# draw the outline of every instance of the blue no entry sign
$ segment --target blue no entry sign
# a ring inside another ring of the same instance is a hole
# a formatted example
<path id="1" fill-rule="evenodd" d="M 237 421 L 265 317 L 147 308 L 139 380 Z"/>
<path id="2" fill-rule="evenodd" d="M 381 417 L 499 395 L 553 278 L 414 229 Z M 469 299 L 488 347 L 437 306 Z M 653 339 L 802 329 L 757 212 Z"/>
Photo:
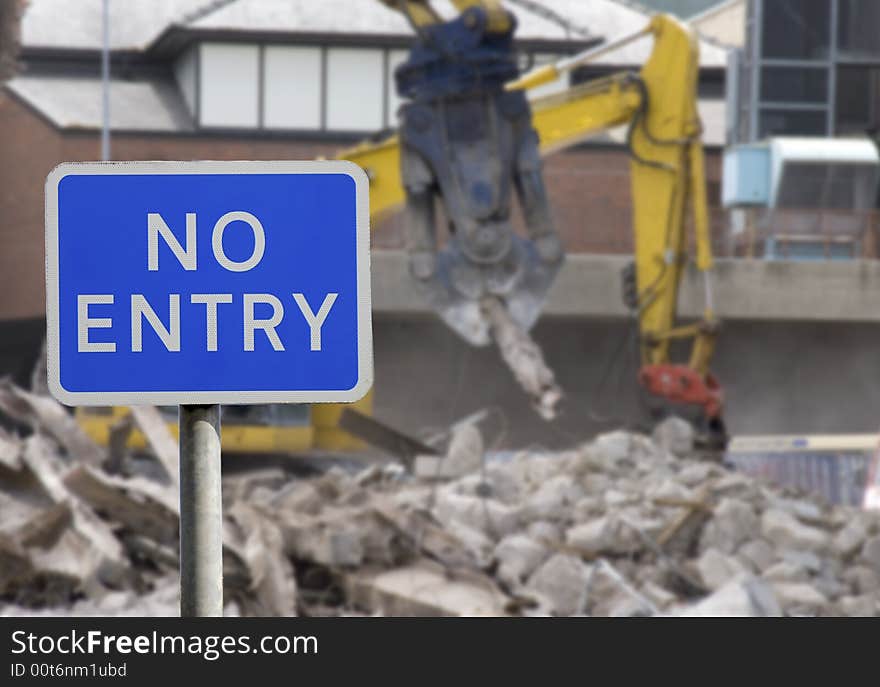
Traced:
<path id="1" fill-rule="evenodd" d="M 46 188 L 47 312 L 49 386 L 55 396 L 68 405 L 352 402 L 363 396 L 372 385 L 372 350 L 369 251 L 368 181 L 362 169 L 346 161 L 307 162 L 159 162 L 62 164 L 49 175 Z"/>

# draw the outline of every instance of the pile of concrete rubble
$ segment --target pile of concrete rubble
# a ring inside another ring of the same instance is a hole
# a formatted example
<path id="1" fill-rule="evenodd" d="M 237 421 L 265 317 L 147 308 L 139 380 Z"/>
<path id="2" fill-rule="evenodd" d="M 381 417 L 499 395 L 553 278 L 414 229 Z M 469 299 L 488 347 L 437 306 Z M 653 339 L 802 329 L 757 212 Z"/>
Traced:
<path id="1" fill-rule="evenodd" d="M 569 452 L 486 453 L 477 427 L 466 424 L 455 429 L 444 457 L 422 456 L 406 466 L 385 459 L 355 471 L 334 467 L 310 478 L 296 478 L 276 467 L 225 477 L 225 583 L 228 615 L 740 615 L 880 615 L 880 515 L 829 505 L 803 495 L 780 491 L 725 468 L 694 451 L 690 426 L 674 418 L 661 425 L 652 437 L 619 431 L 605 434 Z M 25 439 L 6 431 L 0 438 L 0 614 L 152 615 L 177 614 L 178 519 L 175 446 L 156 410 L 142 407 L 113 429 L 109 451 L 94 445 L 55 401 L 0 383 L 0 411 L 32 431 Z M 145 434 L 153 451 L 149 459 L 124 450 L 126 436 L 135 427 Z"/>

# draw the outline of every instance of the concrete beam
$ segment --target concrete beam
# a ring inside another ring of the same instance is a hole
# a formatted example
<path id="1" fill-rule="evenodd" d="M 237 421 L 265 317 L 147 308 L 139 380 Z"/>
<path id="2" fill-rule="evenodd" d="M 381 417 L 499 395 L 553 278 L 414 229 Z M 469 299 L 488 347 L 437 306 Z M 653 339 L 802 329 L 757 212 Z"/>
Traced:
<path id="1" fill-rule="evenodd" d="M 845 261 L 790 262 L 738 259 L 718 259 L 712 278 L 715 306 L 720 319 L 742 320 L 880 322 L 880 261 L 853 260 Z M 569 256 L 548 298 L 545 314 L 549 316 L 619 318 L 627 315 L 621 299 L 620 272 L 631 259 L 626 256 L 588 255 L 578 254 Z M 373 306 L 376 313 L 407 315 L 427 314 L 428 310 L 411 285 L 405 252 L 397 251 L 374 251 L 372 256 Z M 704 287 L 698 272 L 689 267 L 683 282 L 679 310 L 683 317 L 697 317 L 703 311 Z"/>

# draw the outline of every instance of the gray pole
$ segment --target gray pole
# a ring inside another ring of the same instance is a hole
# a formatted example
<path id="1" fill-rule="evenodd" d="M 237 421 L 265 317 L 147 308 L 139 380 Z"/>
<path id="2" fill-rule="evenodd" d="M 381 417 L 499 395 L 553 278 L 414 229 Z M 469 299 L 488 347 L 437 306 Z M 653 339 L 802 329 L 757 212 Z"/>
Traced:
<path id="1" fill-rule="evenodd" d="M 180 589 L 181 617 L 216 617 L 223 615 L 222 523 L 220 420 L 220 405 L 180 405 L 179 409 L 180 451 Z"/>
<path id="2" fill-rule="evenodd" d="M 111 156 L 110 139 L 110 55 L 109 26 L 110 22 L 109 11 L 109 0 L 103 0 L 103 6 L 102 10 L 103 22 L 102 31 L 103 35 L 102 56 L 102 122 L 101 149 L 102 161 L 109 161 Z"/>

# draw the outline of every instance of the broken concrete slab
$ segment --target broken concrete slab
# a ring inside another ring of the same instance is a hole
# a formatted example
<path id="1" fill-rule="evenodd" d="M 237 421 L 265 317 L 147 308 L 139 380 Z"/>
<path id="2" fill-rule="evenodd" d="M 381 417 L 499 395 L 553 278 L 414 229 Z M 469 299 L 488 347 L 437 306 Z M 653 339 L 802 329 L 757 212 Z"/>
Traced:
<path id="1" fill-rule="evenodd" d="M 654 442 L 659 446 L 677 456 L 685 456 L 691 454 L 694 448 L 695 434 L 693 426 L 688 422 L 678 417 L 673 416 L 667 418 L 655 426 L 652 435 Z"/>
<path id="2" fill-rule="evenodd" d="M 586 600 L 589 569 L 579 558 L 566 554 L 555 554 L 538 568 L 528 580 L 527 587 L 549 602 L 552 611 L 555 615 L 568 616 L 582 614 Z"/>
<path id="3" fill-rule="evenodd" d="M 297 587 L 293 568 L 290 561 L 284 554 L 284 539 L 278 526 L 268 517 L 249 504 L 239 501 L 229 510 L 229 519 L 238 526 L 240 538 L 238 548 L 241 552 L 250 577 L 250 588 L 253 592 L 255 606 L 254 615 L 264 615 L 275 614 L 287 617 L 296 616 Z"/>
<path id="4" fill-rule="evenodd" d="M 519 509 L 515 509 L 493 499 L 460 495 L 449 489 L 441 488 L 437 494 L 433 512 L 438 521 L 445 524 L 455 520 L 495 537 L 504 536 L 514 532 L 518 529 L 520 521 L 520 514 Z"/>
<path id="5" fill-rule="evenodd" d="M 685 617 L 777 617 L 783 615 L 773 592 L 767 583 L 758 578 L 746 576 L 732 580 L 709 596 L 697 603 L 683 609 L 678 615 Z"/>
<path id="6" fill-rule="evenodd" d="M 880 575 L 880 536 L 876 536 L 864 541 L 860 555 L 861 560 L 863 561 L 876 572 Z"/>
<path id="7" fill-rule="evenodd" d="M 348 577 L 346 584 L 352 603 L 372 611 L 391 616 L 436 616 L 459 617 L 506 616 L 505 607 L 508 599 L 496 588 L 483 580 L 477 582 L 463 578 L 450 577 L 441 569 L 423 562 L 403 567 L 374 573 L 359 573 Z"/>
<path id="8" fill-rule="evenodd" d="M 827 533 L 814 527 L 802 523 L 788 511 L 777 509 L 765 511 L 761 519 L 761 530 L 764 537 L 779 547 L 790 549 L 801 549 L 813 551 L 823 551 L 829 546 L 829 537 Z"/>
<path id="9" fill-rule="evenodd" d="M 481 309 L 488 322 L 492 336 L 497 345 L 502 358 L 512 372 L 516 380 L 529 397 L 536 411 L 544 420 L 551 420 L 556 417 L 558 404 L 565 395 L 557 383 L 553 372 L 547 365 L 540 347 L 535 343 L 526 330 L 519 326 L 511 316 L 507 308 L 497 297 L 486 297 L 481 304 Z"/>
<path id="10" fill-rule="evenodd" d="M 160 486 L 138 479 L 127 479 L 108 476 L 85 465 L 71 468 L 64 478 L 65 487 L 91 506 L 96 511 L 104 513 L 110 518 L 133 531 L 141 533 L 163 543 L 173 542 L 177 540 L 179 524 L 178 504 Z"/>
<path id="11" fill-rule="evenodd" d="M 71 458 L 93 466 L 100 465 L 106 457 L 106 451 L 93 442 L 83 431 L 65 408 L 51 397 L 32 394 L 16 386 L 8 379 L 0 379 L 0 410 L 16 420 L 35 429 L 43 430 L 65 448 Z"/>
<path id="12" fill-rule="evenodd" d="M 743 565 L 734 557 L 728 556 L 716 549 L 710 548 L 703 553 L 696 562 L 696 567 L 701 579 L 707 588 L 714 591 L 720 589 L 731 579 L 742 576 L 746 571 Z"/>
<path id="13" fill-rule="evenodd" d="M 844 580 L 856 595 L 871 594 L 878 594 L 880 591 L 880 575 L 871 568 L 863 565 L 857 565 L 849 568 L 844 571 L 843 576 Z"/>
<path id="14" fill-rule="evenodd" d="M 494 549 L 493 557 L 497 564 L 497 570 L 496 574 L 499 580 L 512 588 L 518 588 L 550 554 L 548 548 L 531 537 L 524 534 L 513 534 L 502 539 Z"/>
<path id="15" fill-rule="evenodd" d="M 759 531 L 760 521 L 753 507 L 748 503 L 737 498 L 723 497 L 714 509 L 714 516 L 704 529 L 701 539 L 701 548 L 713 547 L 727 554 L 732 554 L 747 540 Z"/>
<path id="16" fill-rule="evenodd" d="M 785 611 L 790 614 L 816 614 L 828 604 L 828 599 L 812 585 L 804 582 L 784 582 L 772 584 L 775 594 Z"/>
<path id="17" fill-rule="evenodd" d="M 0 465 L 11 471 L 16 471 L 20 470 L 22 466 L 21 459 L 21 453 L 22 447 L 19 439 L 0 428 Z"/>
<path id="18" fill-rule="evenodd" d="M 177 485 L 179 480 L 179 458 L 178 443 L 169 430 L 165 420 L 157 408 L 153 406 L 131 406 L 130 411 L 138 428 L 144 435 L 150 448 L 155 456 L 163 467 L 172 484 Z"/>
<path id="19" fill-rule="evenodd" d="M 836 534 L 832 540 L 832 549 L 839 556 L 845 558 L 849 558 L 860 550 L 868 536 L 867 528 L 861 518 L 855 518 L 848 523 Z"/>
<path id="20" fill-rule="evenodd" d="M 772 565 L 776 557 L 775 549 L 765 540 L 761 539 L 754 539 L 744 543 L 739 549 L 737 554 L 740 560 L 751 566 L 754 572 L 761 573 Z"/>

